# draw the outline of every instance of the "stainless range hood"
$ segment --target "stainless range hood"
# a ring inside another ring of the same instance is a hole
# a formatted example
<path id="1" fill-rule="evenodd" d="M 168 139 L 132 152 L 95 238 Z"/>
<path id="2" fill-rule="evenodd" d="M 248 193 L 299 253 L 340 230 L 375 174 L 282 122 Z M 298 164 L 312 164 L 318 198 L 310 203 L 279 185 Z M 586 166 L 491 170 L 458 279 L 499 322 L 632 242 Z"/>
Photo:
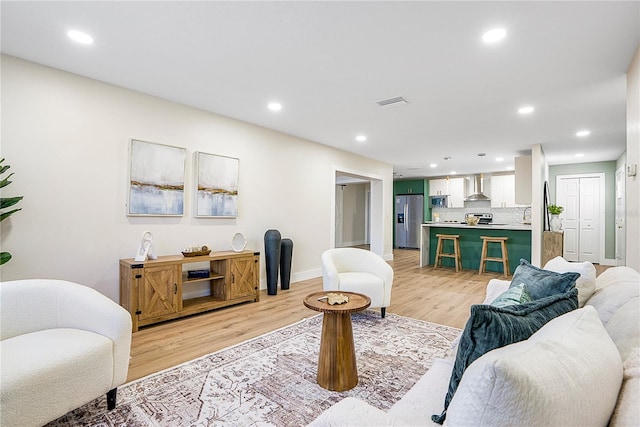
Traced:
<path id="1" fill-rule="evenodd" d="M 486 195 L 484 193 L 484 187 L 483 185 L 484 181 L 483 174 L 472 176 L 471 179 L 473 182 L 473 189 L 472 193 L 468 195 L 464 200 L 470 202 L 473 201 L 488 201 L 491 199 Z"/>

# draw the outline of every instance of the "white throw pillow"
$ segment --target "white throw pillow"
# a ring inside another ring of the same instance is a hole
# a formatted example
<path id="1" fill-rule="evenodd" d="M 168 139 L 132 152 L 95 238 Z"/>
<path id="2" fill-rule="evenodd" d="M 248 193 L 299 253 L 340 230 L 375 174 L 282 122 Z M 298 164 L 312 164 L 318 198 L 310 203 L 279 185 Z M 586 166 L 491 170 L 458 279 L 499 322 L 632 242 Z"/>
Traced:
<path id="1" fill-rule="evenodd" d="M 623 376 L 622 362 L 615 345 L 609 337 L 593 307 L 588 306 L 553 319 L 527 340 L 490 351 L 472 363 L 465 372 L 448 409 L 446 424 L 450 426 L 491 425 L 527 426 L 538 425 L 560 426 L 571 425 L 606 425 L 614 409 Z"/>
<path id="2" fill-rule="evenodd" d="M 542 269 L 559 273 L 576 272 L 580 274 L 580 276 L 576 282 L 576 287 L 578 290 L 578 306 L 583 307 L 587 301 L 595 291 L 596 285 L 596 272 L 595 268 L 591 262 L 571 262 L 567 261 L 562 257 L 558 256 L 548 261 Z"/>

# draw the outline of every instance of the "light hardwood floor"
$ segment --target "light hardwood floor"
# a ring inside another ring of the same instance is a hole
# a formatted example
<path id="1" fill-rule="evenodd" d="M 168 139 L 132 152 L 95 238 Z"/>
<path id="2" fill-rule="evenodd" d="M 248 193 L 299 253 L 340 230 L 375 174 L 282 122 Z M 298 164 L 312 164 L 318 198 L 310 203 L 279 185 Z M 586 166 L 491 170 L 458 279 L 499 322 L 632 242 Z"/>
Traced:
<path id="1" fill-rule="evenodd" d="M 133 334 L 128 381 L 162 370 L 263 334 L 317 314 L 303 305 L 302 300 L 307 294 L 322 290 L 322 277 L 291 284 L 289 291 L 278 290 L 277 296 L 269 296 L 263 291 L 260 302 L 244 304 L 147 327 Z M 449 268 L 433 271 L 432 267 L 419 268 L 419 250 L 394 250 L 394 259 L 391 263 L 395 273 L 391 305 L 387 308 L 387 312 L 459 328 L 463 328 L 468 316 L 470 305 L 483 302 L 486 283 L 492 278 L 502 278 L 502 274 L 488 273 L 480 275 L 474 270 L 465 270 L 459 273 Z"/>

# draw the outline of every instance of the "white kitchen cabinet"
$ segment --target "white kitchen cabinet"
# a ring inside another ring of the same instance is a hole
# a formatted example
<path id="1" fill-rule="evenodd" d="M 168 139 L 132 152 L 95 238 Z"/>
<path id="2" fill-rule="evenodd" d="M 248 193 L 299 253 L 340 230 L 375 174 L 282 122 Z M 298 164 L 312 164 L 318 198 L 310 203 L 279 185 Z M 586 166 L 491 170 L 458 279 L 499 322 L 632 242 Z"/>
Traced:
<path id="1" fill-rule="evenodd" d="M 507 175 L 493 175 L 491 178 L 491 207 L 495 208 L 516 207 L 515 196 L 515 175 L 511 174 Z"/>
<path id="2" fill-rule="evenodd" d="M 447 183 L 447 179 L 430 179 L 429 182 L 429 195 L 433 196 L 440 195 L 448 195 Z"/>
<path id="3" fill-rule="evenodd" d="M 449 178 L 449 189 L 450 193 L 449 202 L 449 208 L 464 208 L 465 190 L 465 178 Z"/>
<path id="4" fill-rule="evenodd" d="M 429 195 L 435 196 L 436 195 L 448 195 L 449 204 L 448 208 L 460 208 L 464 207 L 465 190 L 465 182 L 464 178 L 444 178 L 440 179 L 433 179 L 429 180 Z"/>

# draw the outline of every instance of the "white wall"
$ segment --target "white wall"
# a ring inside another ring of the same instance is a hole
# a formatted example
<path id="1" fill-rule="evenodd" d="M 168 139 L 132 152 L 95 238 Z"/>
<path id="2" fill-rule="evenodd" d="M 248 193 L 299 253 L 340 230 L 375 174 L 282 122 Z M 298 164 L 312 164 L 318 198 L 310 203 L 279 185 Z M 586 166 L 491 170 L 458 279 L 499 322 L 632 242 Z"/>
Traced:
<path id="1" fill-rule="evenodd" d="M 532 226 L 532 233 L 531 264 L 542 267 L 541 263 L 542 259 L 542 233 L 544 229 L 544 182 L 549 180 L 548 165 L 544 151 L 539 143 L 532 146 L 532 186 L 531 190 Z"/>
<path id="2" fill-rule="evenodd" d="M 640 45 L 627 71 L 627 145 L 626 160 L 628 165 L 636 165 L 640 168 Z M 626 225 L 627 229 L 626 240 L 626 265 L 640 271 L 640 170 L 636 176 L 626 178 Z"/>
<path id="3" fill-rule="evenodd" d="M 294 241 L 292 281 L 320 276 L 320 253 L 329 247 L 333 239 L 331 223 L 336 169 L 351 170 L 382 177 L 382 218 L 391 218 L 393 197 L 392 166 L 274 131 L 7 56 L 2 56 L 2 147 L 2 155 L 15 173 L 12 184 L 4 189 L 3 196 L 23 195 L 22 210 L 1 224 L 2 249 L 12 253 L 13 259 L 1 268 L 1 280 L 50 277 L 76 281 L 93 287 L 117 301 L 119 297 L 118 282 L 118 259 L 133 257 L 141 235 L 146 229 L 153 233 L 157 254 L 177 254 L 186 245 L 207 243 L 215 250 L 229 250 L 232 236 L 237 232 L 243 232 L 249 241 L 247 249 L 263 252 L 263 236 L 266 229 L 275 228 Z M 130 138 L 183 147 L 188 151 L 184 217 L 126 217 L 128 153 Z M 206 219 L 193 217 L 193 154 L 198 151 L 240 158 L 239 199 L 239 217 L 235 219 Z M 377 224 L 386 257 L 392 257 L 391 223 Z M 264 280 L 264 262 L 260 273 Z"/>

